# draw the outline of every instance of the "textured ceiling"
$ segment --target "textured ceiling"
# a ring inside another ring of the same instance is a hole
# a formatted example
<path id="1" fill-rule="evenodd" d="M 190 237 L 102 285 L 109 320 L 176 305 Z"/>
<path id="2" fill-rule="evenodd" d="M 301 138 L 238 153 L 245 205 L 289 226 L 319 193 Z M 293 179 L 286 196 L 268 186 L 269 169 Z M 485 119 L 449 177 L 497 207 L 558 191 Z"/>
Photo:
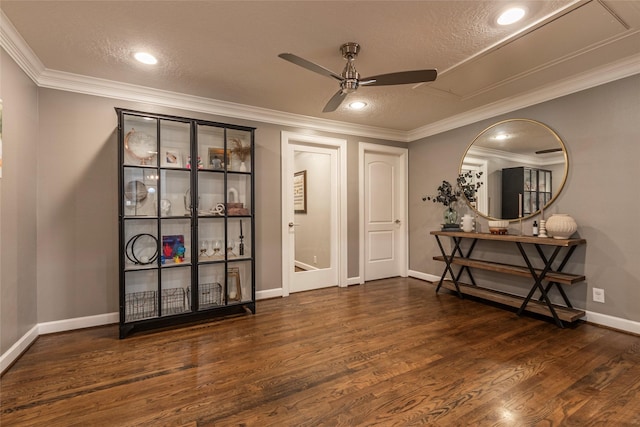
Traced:
<path id="1" fill-rule="evenodd" d="M 409 131 L 485 105 L 503 100 L 639 53 L 638 33 L 640 2 L 554 0 L 516 2 L 529 10 L 524 22 L 506 28 L 495 25 L 497 14 L 512 3 L 507 1 L 97 1 L 1 1 L 0 8 L 47 70 L 54 70 L 220 100 L 289 113 L 396 130 Z M 437 82 L 427 84 L 361 88 L 347 100 L 362 99 L 370 105 L 358 113 L 342 107 L 333 113 L 321 113 L 326 102 L 338 89 L 337 81 L 300 68 L 277 57 L 280 52 L 291 52 L 339 73 L 344 65 L 338 46 L 353 40 L 363 46 L 355 66 L 363 76 L 415 69 L 436 68 L 440 72 Z M 160 64 L 152 67 L 134 62 L 131 55 L 141 49 L 157 55 Z"/>

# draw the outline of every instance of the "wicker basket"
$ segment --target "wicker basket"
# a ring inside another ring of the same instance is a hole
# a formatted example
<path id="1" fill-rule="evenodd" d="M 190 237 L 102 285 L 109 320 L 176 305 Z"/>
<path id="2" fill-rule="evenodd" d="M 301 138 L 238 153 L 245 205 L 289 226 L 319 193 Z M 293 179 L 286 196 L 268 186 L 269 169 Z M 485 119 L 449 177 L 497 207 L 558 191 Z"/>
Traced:
<path id="1" fill-rule="evenodd" d="M 185 292 L 184 288 L 170 288 L 162 290 L 162 316 L 182 313 L 188 311 L 186 307 L 190 306 L 186 303 Z"/>
<path id="2" fill-rule="evenodd" d="M 222 305 L 222 286 L 218 283 L 206 283 L 199 285 L 199 305 L 201 308 L 209 306 Z"/>
<path id="3" fill-rule="evenodd" d="M 125 321 L 129 322 L 158 316 L 157 315 L 157 291 L 144 291 L 142 292 L 125 293 Z"/>

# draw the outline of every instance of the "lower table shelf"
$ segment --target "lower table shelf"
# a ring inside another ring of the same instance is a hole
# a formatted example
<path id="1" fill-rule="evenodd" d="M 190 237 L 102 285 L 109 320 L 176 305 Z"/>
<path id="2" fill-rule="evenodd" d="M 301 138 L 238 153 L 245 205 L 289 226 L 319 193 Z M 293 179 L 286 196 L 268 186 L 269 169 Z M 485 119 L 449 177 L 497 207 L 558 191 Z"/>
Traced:
<path id="1" fill-rule="evenodd" d="M 467 295 L 504 305 L 516 308 L 520 308 L 525 298 L 510 294 L 476 286 L 465 284 L 459 282 L 460 291 L 463 295 Z M 560 306 L 554 304 L 553 306 L 559 319 L 571 323 L 576 321 L 585 316 L 585 311 L 577 309 Z M 545 303 L 533 300 L 530 300 L 526 306 L 525 311 L 534 313 L 550 317 L 553 317 L 551 312 Z M 442 287 L 451 291 L 457 293 L 455 285 L 451 280 L 443 280 Z"/>

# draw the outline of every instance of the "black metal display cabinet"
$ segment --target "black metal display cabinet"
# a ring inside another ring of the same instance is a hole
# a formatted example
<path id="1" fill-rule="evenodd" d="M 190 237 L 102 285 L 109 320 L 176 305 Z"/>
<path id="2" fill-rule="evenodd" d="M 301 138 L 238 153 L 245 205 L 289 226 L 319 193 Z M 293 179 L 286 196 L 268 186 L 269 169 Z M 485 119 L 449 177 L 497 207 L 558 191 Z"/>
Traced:
<path id="1" fill-rule="evenodd" d="M 502 168 L 502 206 L 501 219 L 517 219 L 520 212 L 525 217 L 534 213 L 551 200 L 552 196 L 552 172 L 548 170 L 525 167 Z M 520 200 L 521 206 L 517 205 Z"/>
<path id="2" fill-rule="evenodd" d="M 118 117 L 119 253 L 119 337 L 123 338 L 135 331 L 152 329 L 247 311 L 255 313 L 254 178 L 254 146 L 255 128 L 116 108 Z"/>

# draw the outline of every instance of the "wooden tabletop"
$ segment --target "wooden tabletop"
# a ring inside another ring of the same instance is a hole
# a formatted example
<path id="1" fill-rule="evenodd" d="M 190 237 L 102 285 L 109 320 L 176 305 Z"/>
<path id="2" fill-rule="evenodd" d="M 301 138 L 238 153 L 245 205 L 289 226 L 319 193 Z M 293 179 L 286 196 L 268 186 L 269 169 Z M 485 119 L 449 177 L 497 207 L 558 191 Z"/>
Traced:
<path id="1" fill-rule="evenodd" d="M 508 234 L 504 235 L 487 233 L 452 231 L 437 231 L 431 231 L 430 235 L 455 237 L 476 239 L 483 240 L 488 240 L 514 242 L 527 243 L 552 246 L 560 246 L 567 247 L 586 244 L 586 240 L 581 238 L 567 239 L 555 239 L 549 237 L 545 238 L 523 235 Z"/>

